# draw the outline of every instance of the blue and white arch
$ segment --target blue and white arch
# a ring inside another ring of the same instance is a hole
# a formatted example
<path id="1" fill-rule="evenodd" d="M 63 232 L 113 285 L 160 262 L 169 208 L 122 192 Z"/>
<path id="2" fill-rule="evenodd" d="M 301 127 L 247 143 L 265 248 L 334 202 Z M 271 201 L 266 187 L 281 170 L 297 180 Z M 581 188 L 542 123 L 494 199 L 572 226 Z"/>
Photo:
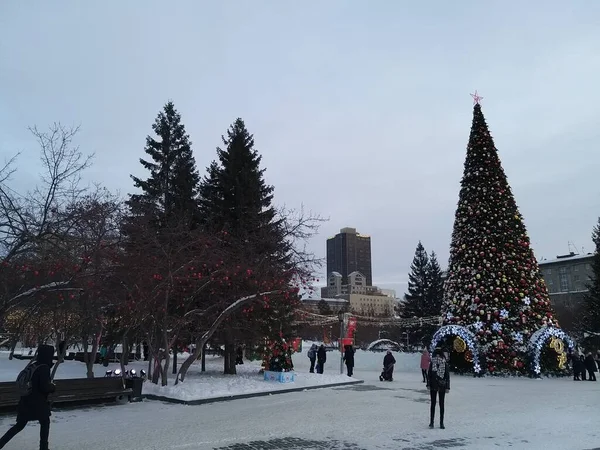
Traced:
<path id="1" fill-rule="evenodd" d="M 553 327 L 543 326 L 532 334 L 529 340 L 527 348 L 531 361 L 531 367 L 534 373 L 539 375 L 541 372 L 540 359 L 541 352 L 545 342 L 553 337 L 563 340 L 567 346 L 570 352 L 573 352 L 575 348 L 575 342 L 563 330 Z"/>
<path id="2" fill-rule="evenodd" d="M 481 373 L 481 367 L 479 361 L 479 351 L 477 341 L 475 335 L 465 327 L 457 325 L 446 325 L 439 328 L 433 336 L 430 348 L 430 352 L 433 353 L 439 342 L 448 337 L 449 336 L 457 336 L 463 339 L 473 356 L 473 369 L 475 373 Z"/>

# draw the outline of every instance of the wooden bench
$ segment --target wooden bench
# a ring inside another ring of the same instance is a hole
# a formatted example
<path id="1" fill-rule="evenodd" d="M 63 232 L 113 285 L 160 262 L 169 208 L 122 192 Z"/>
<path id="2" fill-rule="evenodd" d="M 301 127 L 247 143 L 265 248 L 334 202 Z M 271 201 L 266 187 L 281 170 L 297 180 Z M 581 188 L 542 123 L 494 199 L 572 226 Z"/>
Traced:
<path id="1" fill-rule="evenodd" d="M 70 405 L 101 402 L 115 402 L 119 404 L 127 403 L 131 398 L 133 394 L 133 390 L 129 388 L 123 387 L 123 382 L 121 378 L 82 378 L 78 379 L 67 379 L 55 380 L 56 390 L 53 394 L 49 395 L 49 401 L 55 405 Z M 5 409 L 14 409 L 18 404 L 20 398 L 18 392 L 16 382 L 4 382 L 0 384 L 0 408 Z"/>

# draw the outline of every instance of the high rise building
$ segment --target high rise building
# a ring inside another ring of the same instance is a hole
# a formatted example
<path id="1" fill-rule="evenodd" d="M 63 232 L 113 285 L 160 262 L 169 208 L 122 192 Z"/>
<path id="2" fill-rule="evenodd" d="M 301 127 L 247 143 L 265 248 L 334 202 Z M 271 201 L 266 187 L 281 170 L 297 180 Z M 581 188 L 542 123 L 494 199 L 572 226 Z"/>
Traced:
<path id="1" fill-rule="evenodd" d="M 328 276 L 334 272 L 341 274 L 341 284 L 345 285 L 349 284 L 348 276 L 354 272 L 358 272 L 366 277 L 366 286 L 372 286 L 371 244 L 370 236 L 358 234 L 355 228 L 342 228 L 338 234 L 327 240 L 327 274 Z"/>

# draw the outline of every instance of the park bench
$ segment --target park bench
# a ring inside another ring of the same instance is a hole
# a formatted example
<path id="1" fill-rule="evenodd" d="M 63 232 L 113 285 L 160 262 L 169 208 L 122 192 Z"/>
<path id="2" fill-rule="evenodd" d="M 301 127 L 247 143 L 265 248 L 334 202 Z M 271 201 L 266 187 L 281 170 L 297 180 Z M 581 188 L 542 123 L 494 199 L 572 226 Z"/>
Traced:
<path id="1" fill-rule="evenodd" d="M 133 395 L 133 390 L 123 386 L 123 380 L 119 377 L 112 378 L 95 378 L 67 379 L 55 380 L 56 387 L 56 391 L 49 396 L 49 400 L 53 405 L 64 406 L 74 406 L 80 404 L 103 402 L 114 402 L 121 404 L 128 402 Z M 13 410 L 18 405 L 19 397 L 16 382 L 2 382 L 0 385 L 0 409 Z"/>

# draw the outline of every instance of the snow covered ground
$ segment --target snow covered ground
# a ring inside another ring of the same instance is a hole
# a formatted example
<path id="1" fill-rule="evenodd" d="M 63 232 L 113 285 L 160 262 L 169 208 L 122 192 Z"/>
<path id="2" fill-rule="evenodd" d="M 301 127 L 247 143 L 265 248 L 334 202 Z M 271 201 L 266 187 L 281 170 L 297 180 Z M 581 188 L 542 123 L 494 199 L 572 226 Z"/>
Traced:
<path id="1" fill-rule="evenodd" d="M 99 407 L 54 412 L 52 417 L 51 448 L 63 450 L 142 450 L 186 449 L 252 450 L 261 448 L 295 450 L 321 449 L 378 450 L 435 450 L 439 449 L 476 450 L 496 449 L 587 450 L 600 447 L 600 431 L 597 426 L 600 415 L 600 383 L 574 382 L 569 379 L 546 379 L 542 380 L 453 377 L 446 403 L 446 430 L 428 429 L 429 397 L 417 371 L 398 373 L 392 383 L 375 381 L 379 373 L 379 368 L 375 371 L 360 371 L 356 376 L 369 380 L 365 384 L 195 406 L 187 406 L 151 401 L 121 406 Z M 31 424 L 7 446 L 6 450 L 35 448 L 39 429 L 37 424 Z M 0 416 L 0 432 L 6 430 L 15 418 Z"/>
<path id="2" fill-rule="evenodd" d="M 199 363 L 192 366 L 184 383 L 173 386 L 174 377 L 172 374 L 169 386 L 163 387 L 146 382 L 143 389 L 143 393 L 187 401 L 233 396 L 242 394 L 266 392 L 296 388 L 343 383 L 356 380 L 356 377 L 350 378 L 344 374 L 340 374 L 340 353 L 336 351 L 329 352 L 324 374 L 308 374 L 310 364 L 307 353 L 311 343 L 306 341 L 303 345 L 303 352 L 293 356 L 296 372 L 296 382 L 289 383 L 266 382 L 259 373 L 260 363 L 246 361 L 244 365 L 237 366 L 238 376 L 222 375 L 223 359 L 218 357 L 207 357 L 206 372 L 201 372 Z M 357 371 L 377 372 L 382 366 L 383 353 L 358 351 L 355 356 Z M 9 362 L 7 352 L 0 352 L 0 381 L 14 381 L 20 371 L 28 362 L 15 359 Z M 58 367 L 56 379 L 81 378 L 85 377 L 86 371 L 84 363 L 66 361 Z M 419 356 L 412 354 L 396 354 L 397 364 L 397 371 L 410 371 L 418 367 Z M 94 366 L 96 376 L 103 376 L 106 370 L 113 370 L 119 368 L 118 364 L 111 364 L 108 368 L 98 365 Z M 138 370 L 147 369 L 147 363 L 133 362 L 127 367 Z M 178 362 L 182 363 L 187 354 L 180 354 Z"/>
<path id="3" fill-rule="evenodd" d="M 454 376 L 446 402 L 446 430 L 428 429 L 429 395 L 421 381 L 418 354 L 395 354 L 397 361 L 394 379 L 391 383 L 378 381 L 384 354 L 358 351 L 356 355 L 355 378 L 364 379 L 365 384 L 230 401 L 196 406 L 187 406 L 150 401 L 134 404 L 56 411 L 52 415 L 51 448 L 66 450 L 90 450 L 209 449 L 228 450 L 283 449 L 296 450 L 329 449 L 434 450 L 444 448 L 471 450 L 499 449 L 588 450 L 600 448 L 600 431 L 597 426 L 600 415 L 600 382 L 575 382 L 570 379 L 482 378 Z M 177 395 L 197 398 L 197 394 L 217 396 L 257 389 L 267 384 L 256 374 L 257 364 L 247 363 L 237 367 L 241 374 L 236 377 L 220 375 L 221 358 L 208 358 L 208 372 L 201 375 L 196 367 Z M 7 446 L 7 450 L 35 448 L 39 427 L 32 423 Z M 12 381 L 25 362 L 8 360 L 0 353 L 0 381 Z M 303 345 L 303 354 L 294 356 L 294 363 L 301 381 L 320 377 L 307 374 L 309 362 L 306 353 L 308 346 Z M 80 377 L 85 375 L 84 365 L 67 361 L 58 371 L 58 378 Z M 339 377 L 339 353 L 330 351 L 322 380 Z M 0 434 L 15 420 L 12 416 L 0 416 Z M 100 377 L 105 369 L 97 365 Z M 143 368 L 143 364 L 135 363 L 132 367 Z M 285 383 L 281 388 L 292 387 Z"/>

